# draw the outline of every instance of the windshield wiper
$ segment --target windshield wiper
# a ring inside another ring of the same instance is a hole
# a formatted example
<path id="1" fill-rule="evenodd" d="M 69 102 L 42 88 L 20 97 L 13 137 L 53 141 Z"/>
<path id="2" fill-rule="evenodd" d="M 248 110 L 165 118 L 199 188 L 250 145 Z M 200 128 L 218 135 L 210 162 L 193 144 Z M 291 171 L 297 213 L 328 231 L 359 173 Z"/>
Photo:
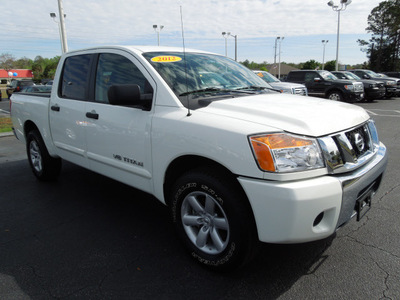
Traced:
<path id="1" fill-rule="evenodd" d="M 238 90 L 258 90 L 258 91 L 267 89 L 268 90 L 275 91 L 281 93 L 281 91 L 277 89 L 272 88 L 263 86 L 259 86 L 251 85 L 253 86 L 248 86 L 235 89 Z"/>
<path id="2" fill-rule="evenodd" d="M 228 90 L 216 87 L 207 87 L 207 88 L 195 90 L 182 93 L 178 96 L 184 96 L 192 94 L 202 93 L 211 92 L 220 92 L 231 91 L 229 90 Z"/>

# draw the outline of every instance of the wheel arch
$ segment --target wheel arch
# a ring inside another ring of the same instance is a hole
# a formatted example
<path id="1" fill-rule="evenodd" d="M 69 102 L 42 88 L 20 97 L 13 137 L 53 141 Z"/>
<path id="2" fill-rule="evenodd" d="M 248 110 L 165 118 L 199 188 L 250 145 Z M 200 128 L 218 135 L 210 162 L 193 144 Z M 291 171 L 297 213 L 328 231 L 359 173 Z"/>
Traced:
<path id="1" fill-rule="evenodd" d="M 40 134 L 40 131 L 36 124 L 33 121 L 29 120 L 27 121 L 26 121 L 23 128 L 24 128 L 24 136 L 26 137 L 29 132 L 33 130 L 37 130 Z"/>
<path id="2" fill-rule="evenodd" d="M 235 183 L 237 187 L 243 195 L 247 200 L 247 197 L 242 187 L 238 181 L 237 176 L 233 173 L 227 168 L 221 164 L 211 159 L 205 157 L 194 155 L 186 155 L 177 158 L 170 163 L 165 173 L 163 188 L 164 198 L 167 205 L 169 206 L 169 202 L 170 200 L 168 196 L 170 192 L 171 187 L 176 180 L 183 174 L 189 171 L 201 168 L 204 170 L 210 170 L 215 173 L 225 176 L 229 180 Z M 250 204 L 248 200 L 247 201 L 250 207 Z"/>

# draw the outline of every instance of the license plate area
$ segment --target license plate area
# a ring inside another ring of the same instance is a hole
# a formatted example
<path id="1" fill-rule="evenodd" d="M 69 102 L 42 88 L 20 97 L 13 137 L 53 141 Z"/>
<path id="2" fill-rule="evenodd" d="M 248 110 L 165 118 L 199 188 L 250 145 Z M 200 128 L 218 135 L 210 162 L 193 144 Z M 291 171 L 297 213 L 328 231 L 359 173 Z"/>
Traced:
<path id="1" fill-rule="evenodd" d="M 357 199 L 356 202 L 355 209 L 357 217 L 357 221 L 360 221 L 363 216 L 368 212 L 371 207 L 372 203 L 372 197 L 374 193 L 371 191 L 367 196 L 360 199 Z"/>
<path id="2" fill-rule="evenodd" d="M 376 181 L 374 181 L 358 195 L 357 200 L 356 199 L 354 210 L 357 217 L 357 221 L 360 221 L 363 216 L 368 212 L 372 205 L 372 197 L 374 196 L 377 189 L 377 187 L 380 184 Z"/>

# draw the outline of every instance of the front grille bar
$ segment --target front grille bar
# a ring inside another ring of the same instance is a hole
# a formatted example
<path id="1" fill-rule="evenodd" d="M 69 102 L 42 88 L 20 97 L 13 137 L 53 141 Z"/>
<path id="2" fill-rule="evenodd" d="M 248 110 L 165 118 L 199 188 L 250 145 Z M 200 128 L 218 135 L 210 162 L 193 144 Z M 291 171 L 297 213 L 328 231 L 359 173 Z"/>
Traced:
<path id="1" fill-rule="evenodd" d="M 335 174 L 347 172 L 357 168 L 366 163 L 372 156 L 376 154 L 377 148 L 373 143 L 379 143 L 373 121 L 370 121 L 360 126 L 350 130 L 338 133 L 318 139 L 328 168 L 328 173 Z"/>

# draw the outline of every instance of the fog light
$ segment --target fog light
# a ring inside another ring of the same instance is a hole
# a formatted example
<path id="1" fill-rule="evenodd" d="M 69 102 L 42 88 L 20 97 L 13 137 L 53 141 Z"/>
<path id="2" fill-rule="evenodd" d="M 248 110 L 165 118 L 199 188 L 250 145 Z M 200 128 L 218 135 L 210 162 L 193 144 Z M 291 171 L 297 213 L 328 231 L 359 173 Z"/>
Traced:
<path id="1" fill-rule="evenodd" d="M 315 219 L 313 223 L 313 227 L 317 226 L 322 220 L 324 216 L 324 212 L 323 212 L 319 214 Z"/>

